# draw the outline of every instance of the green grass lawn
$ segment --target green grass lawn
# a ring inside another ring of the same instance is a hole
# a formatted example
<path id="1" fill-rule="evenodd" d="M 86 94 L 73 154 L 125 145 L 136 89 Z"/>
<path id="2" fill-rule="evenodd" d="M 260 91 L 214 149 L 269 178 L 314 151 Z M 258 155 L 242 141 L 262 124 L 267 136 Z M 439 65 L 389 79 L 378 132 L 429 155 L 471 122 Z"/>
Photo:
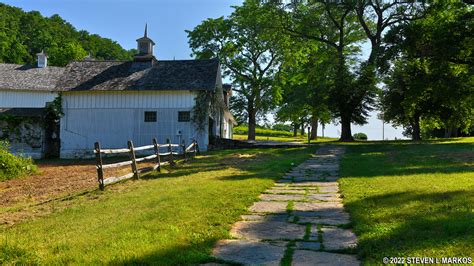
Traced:
<path id="1" fill-rule="evenodd" d="M 229 238 L 230 227 L 259 195 L 294 164 L 304 161 L 317 147 L 312 146 L 305 148 L 281 149 L 233 150 L 211 152 L 188 163 L 174 168 L 171 173 L 147 176 L 139 181 L 131 181 L 107 187 L 105 192 L 95 191 L 62 201 L 55 201 L 43 207 L 57 210 L 53 214 L 10 227 L 2 226 L 0 230 L 0 264 L 163 264 L 195 264 L 211 261 L 209 254 L 214 243 L 219 239 Z M 367 264 L 381 264 L 383 257 L 397 257 L 417 256 L 421 257 L 474 256 L 474 138 L 465 138 L 415 143 L 406 141 L 394 142 L 361 142 L 346 144 L 347 152 L 342 161 L 340 182 L 345 204 L 352 216 L 353 228 L 359 239 L 358 255 Z"/>
<path id="2" fill-rule="evenodd" d="M 474 138 L 443 140 L 420 143 L 400 142 L 381 143 L 379 142 L 357 143 L 353 145 L 347 145 L 347 152 L 342 161 L 341 174 L 343 178 L 340 180 L 346 206 L 350 212 L 354 223 L 354 230 L 359 238 L 359 254 L 366 264 L 382 264 L 382 257 L 406 257 L 410 256 L 427 257 L 474 257 Z"/>
<path id="3" fill-rule="evenodd" d="M 307 140 L 307 136 L 303 136 L 299 135 L 296 137 L 292 137 L 272 136 L 256 136 L 256 140 L 269 141 L 294 142 L 298 142 L 307 143 L 308 139 Z M 334 138 L 322 137 L 318 137 L 317 140 L 311 140 L 311 143 L 318 143 L 335 141 L 338 140 Z M 247 135 L 244 135 L 234 134 L 232 139 L 241 140 L 247 140 Z"/>
<path id="4" fill-rule="evenodd" d="M 195 264 L 208 261 L 212 246 L 219 239 L 228 238 L 230 226 L 236 221 L 257 198 L 260 193 L 269 187 L 290 168 L 292 163 L 297 164 L 305 160 L 317 147 L 306 148 L 222 151 L 208 153 L 188 163 L 174 168 L 171 173 L 159 175 L 148 175 L 146 179 L 118 184 L 108 187 L 104 192 L 96 191 L 67 200 L 69 208 L 60 208 L 66 202 L 54 202 L 44 208 L 55 208 L 59 210 L 48 216 L 32 220 L 10 227 L 0 227 L 0 264 L 145 264 L 149 263 L 166 265 L 173 264 Z"/>

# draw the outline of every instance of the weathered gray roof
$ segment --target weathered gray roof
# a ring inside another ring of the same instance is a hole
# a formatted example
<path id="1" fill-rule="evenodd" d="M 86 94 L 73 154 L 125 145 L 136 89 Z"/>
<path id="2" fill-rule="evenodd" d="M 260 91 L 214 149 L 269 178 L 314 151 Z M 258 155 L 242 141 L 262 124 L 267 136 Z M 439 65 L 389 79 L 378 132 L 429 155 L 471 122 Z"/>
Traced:
<path id="1" fill-rule="evenodd" d="M 90 61 L 72 62 L 66 68 L 65 73 L 60 79 L 56 86 L 57 90 L 66 91 L 79 91 L 92 90 L 96 91 L 115 90 L 215 90 L 219 67 L 219 63 L 217 59 L 210 59 L 208 60 L 184 60 L 162 61 L 154 61 L 153 67 L 148 67 L 151 62 L 117 61 Z"/>
<path id="2" fill-rule="evenodd" d="M 115 90 L 215 90 L 219 67 L 219 63 L 217 59 L 207 60 L 189 60 L 155 61 L 151 68 L 149 62 L 119 61 L 79 61 L 70 63 L 65 68 L 55 67 L 38 68 L 33 66 L 27 66 L 12 64 L 0 64 L 0 89 L 36 90 L 47 91 L 81 91 L 92 90 L 96 91 Z"/>
<path id="3" fill-rule="evenodd" d="M 55 86 L 58 80 L 63 74 L 65 68 L 57 67 L 36 68 L 36 66 L 11 64 L 0 64 L 0 89 L 17 90 L 32 90 L 51 91 L 55 89 Z"/>

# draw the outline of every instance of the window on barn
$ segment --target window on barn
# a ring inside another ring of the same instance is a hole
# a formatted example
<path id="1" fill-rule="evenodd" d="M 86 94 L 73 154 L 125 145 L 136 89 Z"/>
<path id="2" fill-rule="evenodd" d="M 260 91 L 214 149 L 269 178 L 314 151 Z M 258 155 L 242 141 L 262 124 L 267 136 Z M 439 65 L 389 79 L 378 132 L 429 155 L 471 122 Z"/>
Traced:
<path id="1" fill-rule="evenodd" d="M 157 112 L 155 111 L 145 111 L 144 116 L 144 122 L 156 122 L 157 120 Z"/>
<path id="2" fill-rule="evenodd" d="M 185 111 L 181 112 L 178 112 L 178 122 L 189 122 L 191 117 L 189 111 Z"/>

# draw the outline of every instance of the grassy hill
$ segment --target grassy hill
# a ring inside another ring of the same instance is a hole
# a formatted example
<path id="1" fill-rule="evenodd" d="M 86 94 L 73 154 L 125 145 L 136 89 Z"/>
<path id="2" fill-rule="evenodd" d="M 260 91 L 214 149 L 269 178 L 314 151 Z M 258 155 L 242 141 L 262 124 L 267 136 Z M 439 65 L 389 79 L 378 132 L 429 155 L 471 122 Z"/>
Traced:
<path id="1" fill-rule="evenodd" d="M 308 135 L 302 135 L 298 134 L 297 136 L 293 136 L 293 132 L 288 131 L 278 130 L 263 128 L 256 128 L 256 140 L 282 141 L 283 142 L 308 142 Z M 248 127 L 244 126 L 238 126 L 233 129 L 233 138 L 239 140 L 247 140 Z M 338 140 L 334 138 L 322 137 L 319 136 L 317 140 L 312 140 L 311 143 L 320 142 L 325 142 Z M 297 133 L 300 133 L 299 129 Z"/>

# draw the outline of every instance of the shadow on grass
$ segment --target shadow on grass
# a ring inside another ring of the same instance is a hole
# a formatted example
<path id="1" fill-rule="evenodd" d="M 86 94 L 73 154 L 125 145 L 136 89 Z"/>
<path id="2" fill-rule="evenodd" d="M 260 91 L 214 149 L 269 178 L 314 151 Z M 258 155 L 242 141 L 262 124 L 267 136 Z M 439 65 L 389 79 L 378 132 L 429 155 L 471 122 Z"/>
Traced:
<path id="1" fill-rule="evenodd" d="M 202 248 L 207 246 L 209 251 L 212 247 L 219 239 L 215 238 L 208 238 L 198 242 L 190 243 L 185 245 L 175 246 L 171 248 L 158 251 L 138 257 L 125 260 L 113 260 L 107 263 L 107 265 L 198 265 L 199 263 L 216 262 L 220 262 L 209 257 L 209 252 Z"/>
<path id="2" fill-rule="evenodd" d="M 214 152 L 210 152 L 196 158 L 192 158 L 185 162 L 181 162 L 173 167 L 166 167 L 167 173 L 153 173 L 143 176 L 143 179 L 168 178 L 174 178 L 199 173 L 223 170 L 231 168 L 247 172 L 249 174 L 230 176 L 225 176 L 219 179 L 232 180 L 251 178 L 264 177 L 274 179 L 279 177 L 292 167 L 291 162 L 295 159 L 288 156 L 288 151 L 310 154 L 314 153 L 318 146 L 314 146 L 309 148 L 273 149 L 245 149 L 229 150 Z"/>
<path id="3" fill-rule="evenodd" d="M 315 226 L 310 230 L 308 226 L 312 223 L 304 222 L 287 222 L 294 216 L 318 219 L 336 219 L 341 216 L 345 216 L 338 207 L 329 207 L 327 208 L 319 208 L 314 211 L 294 211 L 290 210 L 267 213 L 264 220 L 248 222 L 233 233 L 245 238 L 252 238 L 246 243 L 242 242 L 237 245 L 227 244 L 224 249 L 221 245 L 217 245 L 217 258 L 212 257 L 211 251 L 219 239 L 215 237 L 210 237 L 202 239 L 198 242 L 191 242 L 186 245 L 182 245 L 163 250 L 158 250 L 141 256 L 126 260 L 115 260 L 107 263 L 113 265 L 197 265 L 200 263 L 225 263 L 225 265 L 243 265 L 238 263 L 242 263 L 247 266 L 251 259 L 254 263 L 251 265 L 274 265 L 276 257 L 283 254 L 285 249 L 281 241 L 289 242 L 290 241 L 308 241 L 321 243 L 324 238 L 324 233 L 315 231 L 318 230 Z M 280 254 L 274 252 L 273 254 L 261 254 L 258 252 L 269 252 L 264 246 L 268 244 L 278 246 L 283 249 Z M 336 250 L 331 249 L 330 252 L 346 254 L 354 254 L 356 250 L 349 247 Z M 264 239 L 262 247 L 255 244 L 256 239 Z M 318 249 L 311 249 L 314 251 L 324 251 L 327 249 L 321 244 Z M 340 224 L 336 227 L 343 228 L 349 228 L 350 224 Z M 309 239 L 312 234 L 319 235 L 318 239 Z M 287 228 L 288 231 L 281 230 L 282 227 Z M 333 228 L 336 225 L 326 225 Z M 329 243 L 329 239 L 322 243 Z M 226 261 L 219 259 L 224 257 Z M 322 225 L 318 221 L 317 225 Z M 332 246 L 336 243 L 331 242 Z"/>
<path id="4" fill-rule="evenodd" d="M 355 231 L 361 238 L 359 245 L 359 255 L 372 262 L 380 263 L 383 257 L 429 256 L 433 257 L 450 256 L 471 256 L 474 249 L 474 213 L 472 213 L 474 198 L 472 191 L 464 190 L 430 193 L 401 192 L 369 197 L 345 204 L 355 222 Z"/>

